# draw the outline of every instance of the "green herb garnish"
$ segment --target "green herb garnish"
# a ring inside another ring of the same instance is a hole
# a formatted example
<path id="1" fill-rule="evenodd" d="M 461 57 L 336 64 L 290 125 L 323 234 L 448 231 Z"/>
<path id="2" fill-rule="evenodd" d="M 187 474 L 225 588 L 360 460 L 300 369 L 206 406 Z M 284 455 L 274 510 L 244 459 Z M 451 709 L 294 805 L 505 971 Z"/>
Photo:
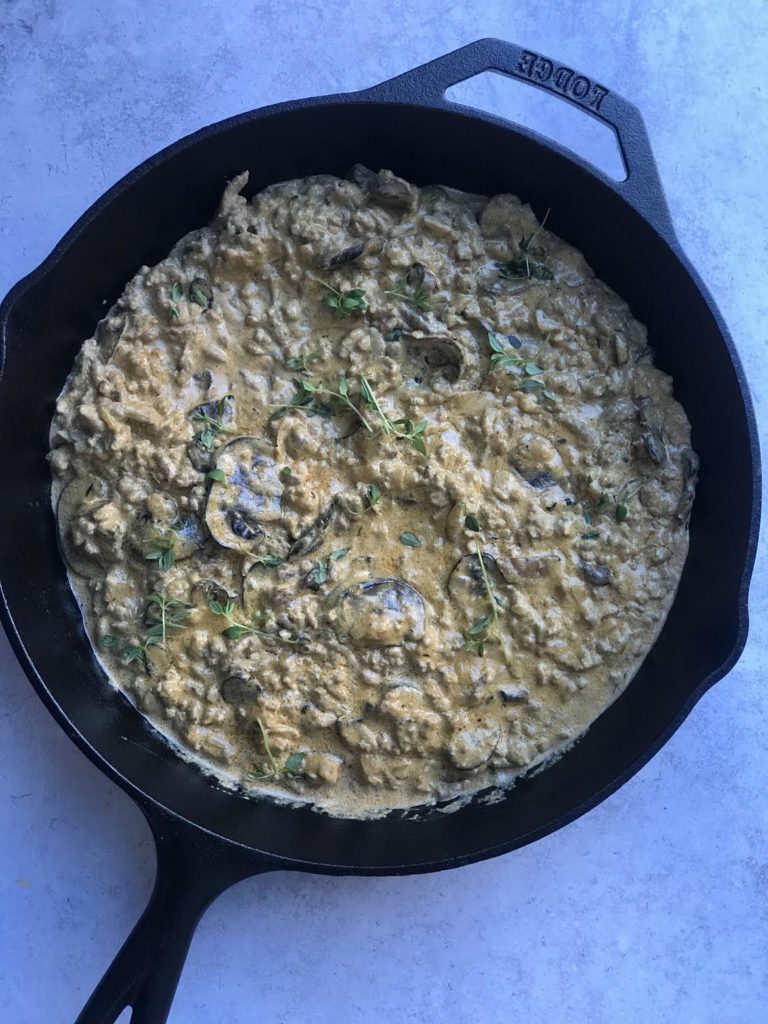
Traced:
<path id="1" fill-rule="evenodd" d="M 617 525 L 623 523 L 630 517 L 629 502 L 639 492 L 640 484 L 635 485 L 635 480 L 629 480 L 618 491 L 612 494 L 606 491 L 602 492 L 598 501 L 592 505 L 591 509 L 583 508 L 582 515 L 586 524 L 591 526 L 594 515 L 611 513 Z M 582 535 L 583 539 L 592 539 L 587 535 Z M 587 484 L 591 482 L 592 478 L 587 476 Z"/>
<path id="2" fill-rule="evenodd" d="M 210 470 L 207 474 L 207 478 L 215 482 L 223 483 L 226 482 L 227 477 L 223 470 L 219 468 L 215 468 Z"/>
<path id="3" fill-rule="evenodd" d="M 285 364 L 287 368 L 295 372 L 302 373 L 311 373 L 310 365 L 321 357 L 318 352 L 311 352 L 303 356 L 291 357 L 285 360 Z"/>
<path id="4" fill-rule="evenodd" d="M 139 644 L 122 644 L 112 635 L 105 635 L 101 640 L 102 647 L 115 649 L 125 664 L 138 660 L 148 663 L 148 650 L 153 647 L 165 650 L 170 631 L 184 628 L 186 619 L 193 606 L 168 597 L 164 592 L 151 594 L 148 599 L 145 623 L 146 629 L 143 642 Z"/>
<path id="5" fill-rule="evenodd" d="M 366 497 L 368 508 L 373 509 L 378 505 L 381 499 L 381 493 L 375 482 L 369 485 L 367 490 Z"/>
<path id="6" fill-rule="evenodd" d="M 318 588 L 324 584 L 329 578 L 329 571 L 328 562 L 319 560 L 307 575 L 306 579 L 307 583 Z"/>
<path id="7" fill-rule="evenodd" d="M 523 253 L 518 257 L 513 258 L 507 261 L 497 262 L 497 266 L 501 277 L 508 280 L 520 280 L 527 279 L 550 280 L 554 279 L 554 274 L 546 265 L 533 259 L 528 253 Z"/>
<path id="8" fill-rule="evenodd" d="M 250 773 L 250 778 L 256 781 L 271 778 L 276 778 L 283 775 L 293 775 L 299 772 L 306 756 L 305 752 L 292 752 L 281 767 L 278 763 L 271 749 L 267 732 L 260 718 L 256 715 L 256 721 L 260 731 L 266 757 L 266 765 Z"/>
<path id="9" fill-rule="evenodd" d="M 507 336 L 508 348 L 504 347 L 504 336 L 492 331 L 487 331 L 489 345 L 492 351 L 491 360 L 491 369 L 498 368 L 512 368 L 516 374 L 525 378 L 517 385 L 515 389 L 527 393 L 537 394 L 541 403 L 543 400 L 556 401 L 557 397 L 551 390 L 547 389 L 545 384 L 540 378 L 544 371 L 537 363 L 516 354 L 521 346 L 520 340 L 512 335 Z"/>
<path id="10" fill-rule="evenodd" d="M 206 449 L 212 450 L 216 440 L 220 434 L 233 433 L 233 428 L 226 426 L 223 421 L 226 410 L 225 398 L 221 398 L 217 404 L 217 416 L 213 416 L 199 409 L 194 411 L 191 415 L 193 422 L 202 424 L 202 429 L 196 437 Z"/>
<path id="11" fill-rule="evenodd" d="M 152 542 L 151 548 L 146 552 L 144 556 L 146 560 L 157 561 L 160 570 L 165 571 L 169 570 L 174 563 L 177 537 L 172 528 L 166 533 L 156 535 Z"/>
<path id="12" fill-rule="evenodd" d="M 171 289 L 169 307 L 170 316 L 172 320 L 177 320 L 181 314 L 178 306 L 179 301 L 184 297 L 183 289 L 180 283 L 175 282 Z"/>
<path id="13" fill-rule="evenodd" d="M 332 562 L 338 561 L 344 557 L 349 552 L 350 548 L 342 548 L 331 552 L 328 559 Z"/>
<path id="14" fill-rule="evenodd" d="M 427 454 L 424 436 L 428 421 L 424 419 L 415 425 L 407 418 L 391 419 L 385 414 L 369 382 L 365 377 L 360 376 L 360 388 L 361 396 L 366 406 L 374 410 L 382 425 L 384 433 L 409 442 L 413 448 L 423 455 Z"/>
<path id="15" fill-rule="evenodd" d="M 486 645 L 491 642 L 498 642 L 501 646 L 505 659 L 509 663 L 510 659 L 503 636 L 498 612 L 499 608 L 503 608 L 503 604 L 499 597 L 495 594 L 491 585 L 480 541 L 475 541 L 475 552 L 480 570 L 488 604 L 488 612 L 473 623 L 465 635 L 465 647 L 475 652 L 479 657 L 484 657 Z"/>
<path id="16" fill-rule="evenodd" d="M 299 638 L 281 636 L 279 633 L 264 630 L 255 625 L 256 619 L 250 623 L 244 623 L 235 618 L 237 607 L 236 602 L 231 600 L 223 604 L 215 600 L 210 600 L 207 605 L 214 614 L 223 616 L 229 625 L 222 631 L 222 635 L 228 639 L 234 640 L 246 635 L 256 635 L 274 642 L 297 643 Z"/>
<path id="17" fill-rule="evenodd" d="M 549 208 L 536 230 L 529 236 L 520 238 L 518 245 L 519 255 L 507 261 L 498 262 L 497 267 L 502 278 L 515 280 L 526 279 L 553 280 L 555 274 L 543 263 L 533 258 L 531 254 L 531 248 L 534 241 L 543 228 L 549 215 Z"/>
<path id="18" fill-rule="evenodd" d="M 363 314 L 368 308 L 364 290 L 358 288 L 341 291 L 324 282 L 320 282 L 328 290 L 322 300 L 324 305 L 338 318 L 347 318 L 353 313 Z"/>
<path id="19" fill-rule="evenodd" d="M 467 529 L 474 532 L 480 532 L 480 527 L 479 522 L 476 516 L 472 514 L 466 514 L 464 520 L 464 524 Z"/>
<path id="20" fill-rule="evenodd" d="M 290 402 L 277 404 L 272 406 L 274 410 L 269 418 L 270 422 L 281 418 L 293 411 L 300 411 L 310 416 L 321 416 L 329 419 L 333 414 L 333 409 L 330 404 L 317 401 L 316 397 L 322 390 L 320 386 L 304 378 L 296 377 L 293 381 L 295 393 Z"/>
<path id="21" fill-rule="evenodd" d="M 265 554 L 253 556 L 253 560 L 254 564 L 259 564 L 269 568 L 275 568 L 285 563 L 285 559 L 279 556 L 272 554 Z"/>
<path id="22" fill-rule="evenodd" d="M 429 311 L 431 308 L 428 294 L 424 286 L 423 281 L 413 284 L 409 284 L 407 276 L 398 280 L 394 288 L 385 290 L 384 293 L 409 303 L 422 311 Z"/>
<path id="23" fill-rule="evenodd" d="M 411 532 L 405 530 L 400 536 L 401 542 L 406 546 L 416 548 L 422 546 L 422 542 L 420 538 Z"/>
<path id="24" fill-rule="evenodd" d="M 189 291 L 190 300 L 199 306 L 204 310 L 210 309 L 213 302 L 213 297 L 207 284 L 201 282 L 197 280 L 192 282 Z"/>

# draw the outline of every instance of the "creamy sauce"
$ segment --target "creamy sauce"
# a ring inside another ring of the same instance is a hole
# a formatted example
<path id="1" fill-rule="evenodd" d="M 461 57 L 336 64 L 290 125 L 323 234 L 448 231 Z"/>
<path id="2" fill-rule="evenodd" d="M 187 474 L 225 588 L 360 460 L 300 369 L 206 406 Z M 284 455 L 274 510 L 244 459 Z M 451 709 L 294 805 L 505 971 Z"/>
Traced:
<path id="1" fill-rule="evenodd" d="M 222 780 L 257 793 L 310 802 L 336 815 L 362 816 L 506 784 L 565 749 L 609 706 L 632 678 L 669 612 L 684 561 L 697 464 L 685 413 L 672 396 L 672 380 L 653 366 L 645 332 L 621 299 L 593 276 L 581 255 L 539 224 L 530 209 L 510 194 L 489 199 L 440 187 L 418 189 L 390 173 L 354 168 L 349 182 L 325 175 L 275 185 L 245 202 L 246 174 L 229 184 L 213 225 L 185 236 L 161 264 L 140 270 L 82 351 L 60 397 L 52 426 L 50 456 L 62 549 L 90 638 L 111 678 L 166 735 Z"/>

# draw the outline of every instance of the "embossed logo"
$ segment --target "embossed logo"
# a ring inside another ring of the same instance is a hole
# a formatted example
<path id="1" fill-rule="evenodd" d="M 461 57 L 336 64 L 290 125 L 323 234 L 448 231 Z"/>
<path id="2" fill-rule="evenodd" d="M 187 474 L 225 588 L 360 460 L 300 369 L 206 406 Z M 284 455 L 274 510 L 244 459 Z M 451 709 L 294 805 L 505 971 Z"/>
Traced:
<path id="1" fill-rule="evenodd" d="M 608 91 L 605 87 L 563 65 L 557 65 L 547 58 L 530 51 L 522 51 L 515 69 L 515 73 L 549 89 L 571 98 L 587 109 L 597 112 Z"/>

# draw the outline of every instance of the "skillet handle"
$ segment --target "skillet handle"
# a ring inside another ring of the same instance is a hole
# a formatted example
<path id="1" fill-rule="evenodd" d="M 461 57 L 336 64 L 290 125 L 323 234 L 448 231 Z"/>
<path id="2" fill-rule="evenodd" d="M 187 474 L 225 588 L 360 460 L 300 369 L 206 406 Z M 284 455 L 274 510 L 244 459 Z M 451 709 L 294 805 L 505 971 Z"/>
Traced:
<path id="1" fill-rule="evenodd" d="M 445 109 L 467 109 L 461 105 L 449 101 L 444 97 L 447 88 L 486 71 L 495 71 L 548 91 L 598 119 L 614 131 L 628 176 L 620 183 L 595 168 L 596 173 L 637 210 L 665 237 L 674 240 L 674 229 L 643 119 L 634 105 L 588 76 L 543 55 L 497 38 L 483 38 L 365 91 L 365 95 L 396 102 L 427 104 Z"/>
<path id="2" fill-rule="evenodd" d="M 75 1024 L 113 1024 L 127 1007 L 133 1008 L 129 1024 L 163 1024 L 167 1019 L 195 928 L 204 911 L 215 898 L 237 881 L 261 872 L 252 862 L 239 858 L 235 846 L 222 858 L 221 847 L 200 839 L 200 831 L 193 832 L 145 811 L 156 842 L 157 869 L 154 887 L 146 909 L 76 1020 Z M 267 871 L 272 869 L 266 863 L 262 870 Z"/>

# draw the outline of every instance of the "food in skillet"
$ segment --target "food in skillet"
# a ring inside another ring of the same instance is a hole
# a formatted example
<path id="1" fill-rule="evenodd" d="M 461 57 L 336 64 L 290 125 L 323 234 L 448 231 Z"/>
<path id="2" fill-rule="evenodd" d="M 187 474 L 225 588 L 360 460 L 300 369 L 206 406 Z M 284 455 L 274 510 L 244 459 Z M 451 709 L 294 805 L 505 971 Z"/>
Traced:
<path id="1" fill-rule="evenodd" d="M 164 733 L 229 784 L 314 804 L 335 814 L 361 816 L 503 784 L 566 749 L 624 689 L 652 644 L 671 605 L 686 555 L 697 464 L 684 411 L 672 396 L 672 380 L 653 366 L 645 331 L 618 296 L 596 279 L 578 252 L 555 237 L 515 196 L 480 197 L 441 187 L 417 188 L 391 173 L 354 167 L 349 181 L 322 175 L 275 185 L 245 201 L 246 174 L 229 184 L 214 223 L 183 238 L 162 263 L 141 269 L 82 350 L 57 404 L 50 453 L 61 546 L 91 639 L 111 678 Z"/>

